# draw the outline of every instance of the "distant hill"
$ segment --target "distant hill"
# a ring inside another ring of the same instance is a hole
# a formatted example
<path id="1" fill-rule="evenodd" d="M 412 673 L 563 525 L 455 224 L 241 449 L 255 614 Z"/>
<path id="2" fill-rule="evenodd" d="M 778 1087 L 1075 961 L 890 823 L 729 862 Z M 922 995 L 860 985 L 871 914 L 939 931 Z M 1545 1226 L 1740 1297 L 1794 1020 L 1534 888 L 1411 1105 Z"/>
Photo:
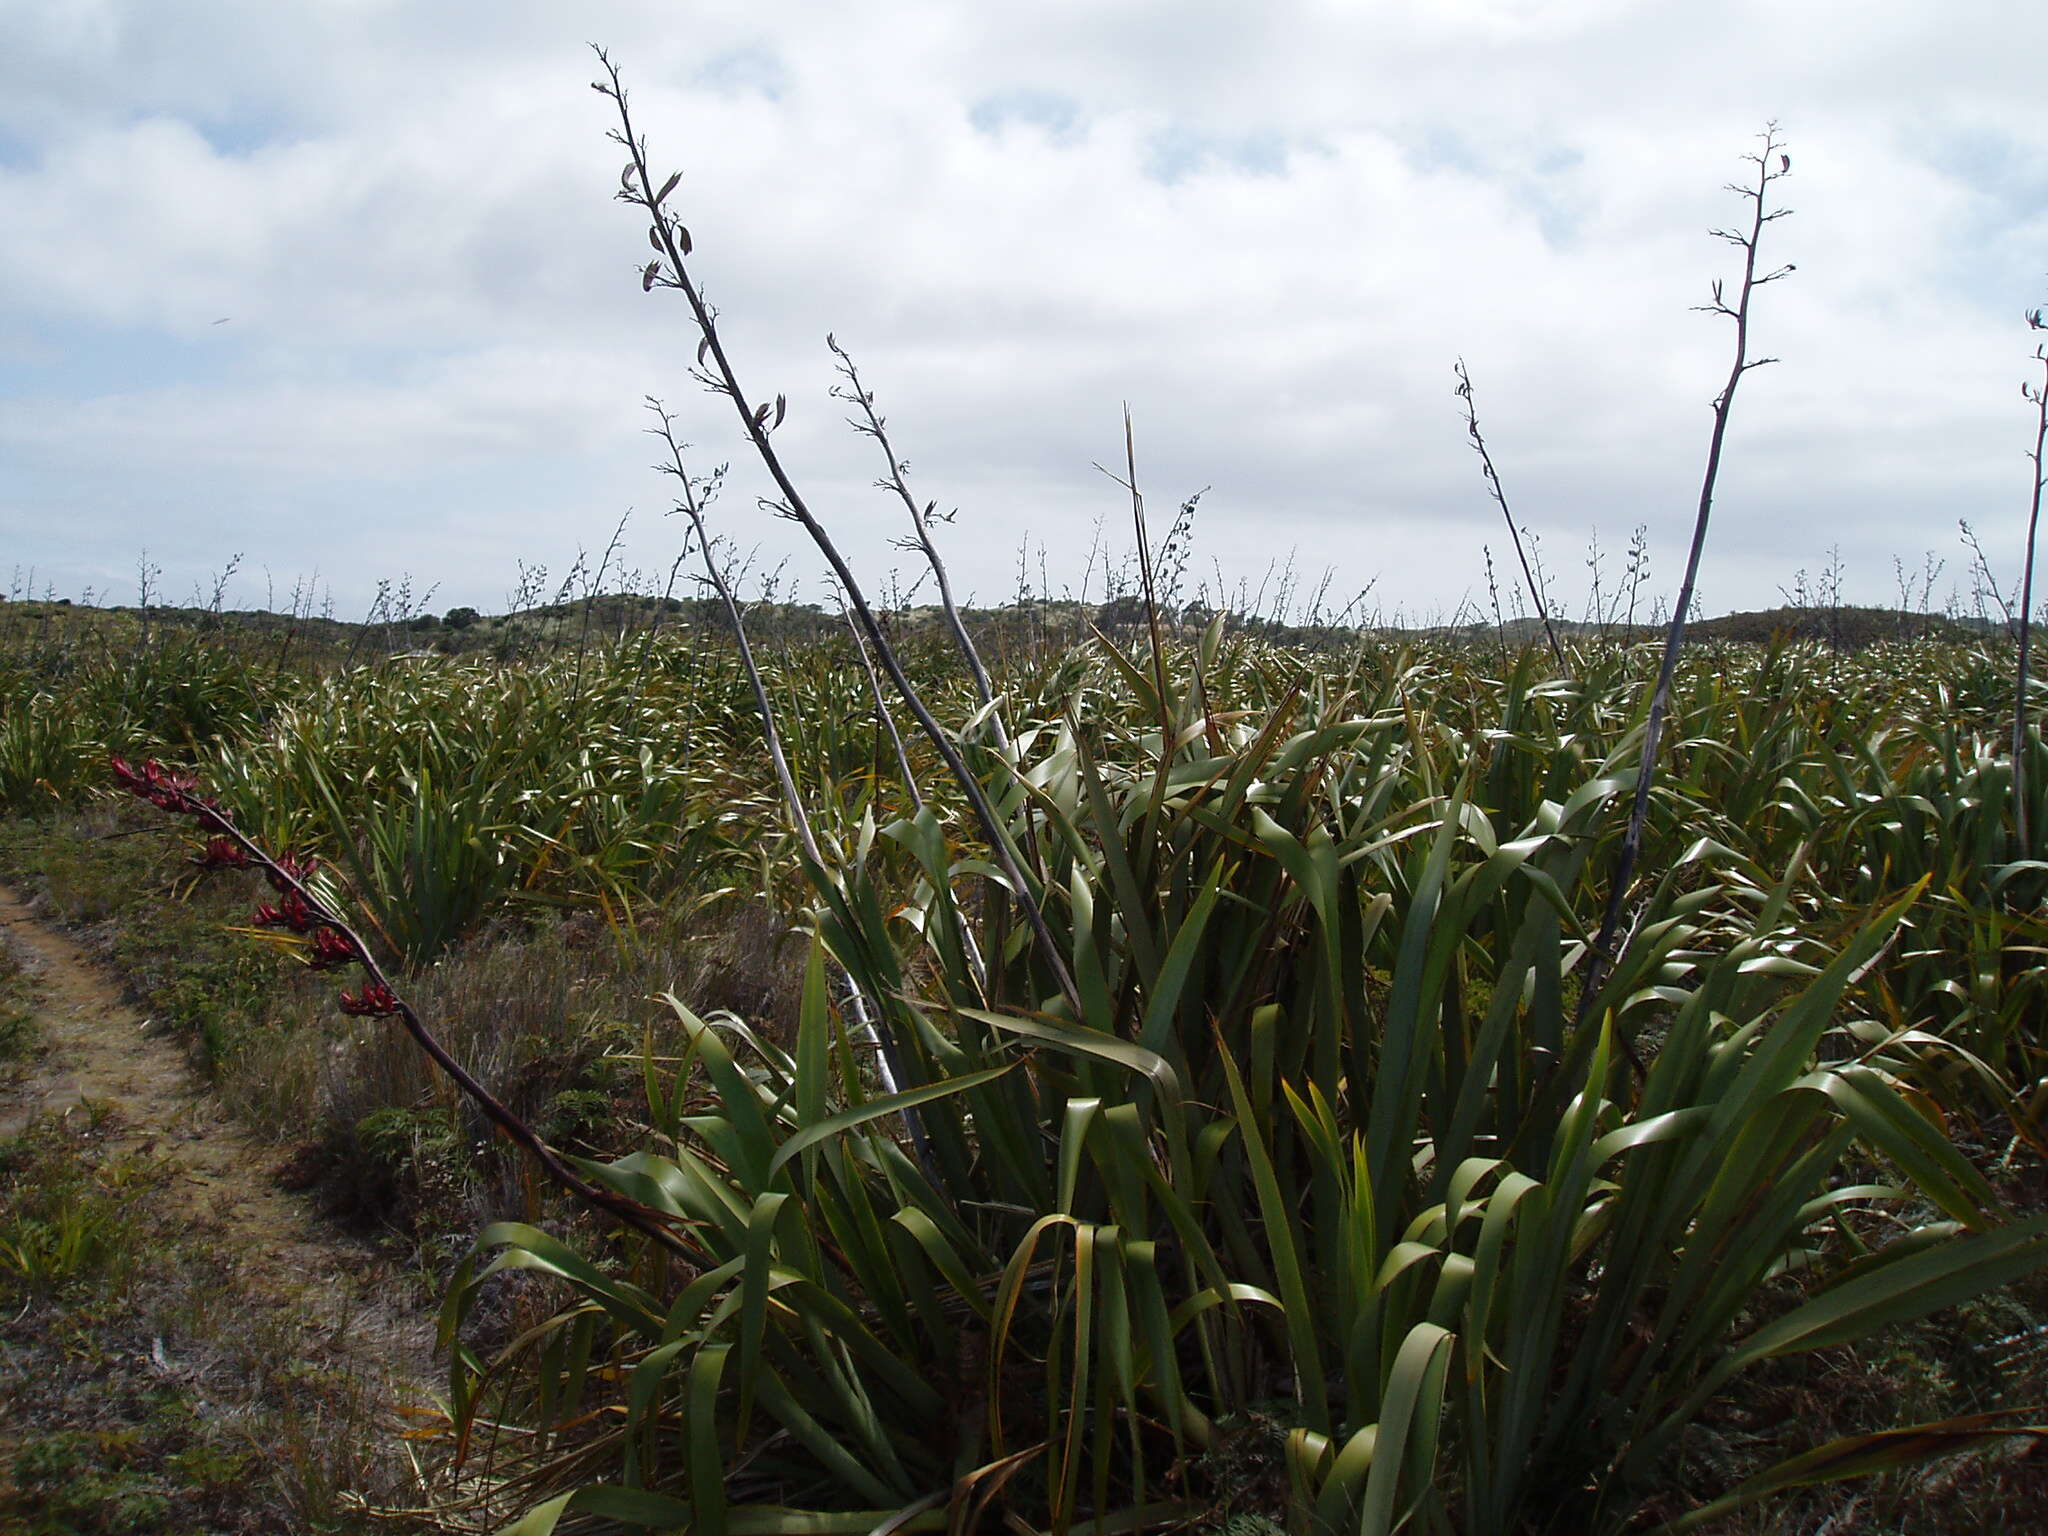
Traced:
<path id="1" fill-rule="evenodd" d="M 148 609 L 0 599 L 0 637 L 130 644 L 143 633 L 212 633 L 284 654 L 338 660 L 407 651 L 510 656 L 616 641 L 656 627 L 724 631 L 727 621 L 715 598 L 609 594 L 492 616 L 467 607 L 436 613 L 397 614 L 366 623 L 315 615 L 156 606 Z M 1875 607 L 1797 608 L 1790 606 L 1692 621 L 1687 639 L 1702 642 L 1764 643 L 1778 636 L 1853 649 L 1914 638 L 1969 643 L 2003 634 L 2001 624 Z M 1316 649 L 1343 648 L 1367 632 L 1388 640 L 1433 640 L 1483 646 L 1542 647 L 1543 623 L 1531 617 L 1447 625 L 1373 626 L 1290 625 L 1255 616 L 1237 616 L 1232 627 L 1273 641 Z M 999 644 L 1026 632 L 1081 640 L 1095 628 L 1132 641 L 1142 636 L 1143 614 L 1133 598 L 1116 603 L 1039 602 L 966 611 L 969 628 Z M 781 640 L 815 640 L 845 633 L 841 617 L 807 603 L 757 602 L 746 605 L 749 631 Z M 1646 643 L 1661 638 L 1662 627 L 1641 619 L 1631 628 L 1558 619 L 1553 623 L 1560 640 Z M 921 606 L 882 617 L 902 636 L 939 640 L 943 631 L 938 608 Z M 1184 634 L 1207 623 L 1209 613 L 1192 609 L 1168 624 Z"/>
<path id="2" fill-rule="evenodd" d="M 1881 608 L 1844 606 L 1827 608 L 1781 608 L 1733 614 L 1689 624 L 1688 635 L 1699 639 L 1760 643 L 1779 637 L 1813 641 L 1857 650 L 1873 644 L 1909 639 L 1933 639 L 1959 642 L 1985 638 L 1989 630 L 1975 621 L 1958 621 L 1944 616 Z"/>

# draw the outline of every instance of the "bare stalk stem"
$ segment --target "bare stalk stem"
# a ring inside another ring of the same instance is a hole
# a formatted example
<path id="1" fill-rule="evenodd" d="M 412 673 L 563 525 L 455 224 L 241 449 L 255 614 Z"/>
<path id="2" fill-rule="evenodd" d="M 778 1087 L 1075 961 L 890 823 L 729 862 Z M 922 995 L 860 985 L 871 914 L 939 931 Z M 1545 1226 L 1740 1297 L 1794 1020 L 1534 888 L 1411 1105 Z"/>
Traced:
<path id="1" fill-rule="evenodd" d="M 1758 250 L 1764 225 L 1787 215 L 1791 209 L 1766 209 L 1769 186 L 1789 173 L 1790 164 L 1773 122 L 1766 125 L 1761 152 L 1743 157 L 1759 167 L 1754 187 L 1732 184 L 1728 188 L 1753 204 L 1748 231 L 1714 230 L 1713 234 L 1743 250 L 1744 264 L 1738 300 L 1732 308 L 1725 301 L 1722 280 L 1714 280 L 1711 302 L 1700 310 L 1733 319 L 1736 329 L 1734 359 L 1724 387 L 1713 403 L 1714 422 L 1685 572 L 1670 621 L 1646 724 L 1632 809 L 1599 934 L 1590 955 L 1578 1011 L 1582 1021 L 1610 967 L 1640 854 L 1653 780 L 1676 667 L 1705 541 L 1734 396 L 1743 375 L 1777 360 L 1748 358 L 1750 312 L 1755 290 L 1796 270 L 1790 265 L 1759 273 Z M 1621 1042 L 1633 1061 L 1633 1045 Z"/>
<path id="2" fill-rule="evenodd" d="M 1502 510 L 1536 612 L 1543 625 L 1550 649 L 1559 668 L 1564 670 L 1566 663 L 1546 605 L 1544 594 L 1534 574 L 1500 480 L 1477 421 L 1474 391 L 1466 365 L 1461 357 L 1453 367 L 1459 382 L 1456 393 L 1464 405 L 1469 436 L 1482 464 L 1482 473 L 1490 495 Z"/>
<path id="3" fill-rule="evenodd" d="M 1143 587 L 1161 727 L 1161 753 L 1163 762 L 1171 753 L 1173 738 L 1172 705 L 1169 698 L 1155 576 L 1142 494 L 1139 489 L 1135 463 L 1134 429 L 1130 406 L 1127 401 L 1122 408 L 1126 451 L 1127 484 L 1131 497 Z"/>
<path id="4" fill-rule="evenodd" d="M 1124 489 L 1130 497 L 1155 686 L 1158 717 L 1161 730 L 1162 764 L 1174 738 L 1172 708 L 1169 701 L 1155 575 L 1142 493 L 1139 488 L 1135 466 L 1134 425 L 1128 401 L 1122 406 L 1126 457 L 1125 475 L 1120 476 L 1097 463 L 1094 467 Z"/>
<path id="5" fill-rule="evenodd" d="M 2031 858 L 2032 851 L 2025 780 L 2032 599 L 2037 534 L 2044 486 L 2048 484 L 2048 473 L 2044 473 L 2044 447 L 2048 447 L 2048 344 L 2037 345 L 2035 358 L 2043 363 L 2042 383 L 2034 386 L 2023 385 L 2023 395 L 2037 407 L 2037 436 L 2030 458 L 2033 466 L 2031 504 L 2019 610 L 2017 676 L 2011 762 L 2012 791 L 2019 858 Z M 2048 329 L 2041 310 L 2037 309 L 2028 315 L 2031 329 Z"/>
<path id="6" fill-rule="evenodd" d="M 842 602 L 841 613 L 847 624 L 857 657 L 869 682 L 879 724 L 891 741 L 902 779 L 916 810 L 922 811 L 925 805 L 901 735 L 888 708 L 879 677 L 867 650 L 865 640 L 851 614 Z"/>
<path id="7" fill-rule="evenodd" d="M 749 407 L 711 310 L 684 264 L 692 244 L 687 229 L 661 206 L 681 174 L 657 186 L 649 170 L 645 143 L 634 132 L 620 73 L 602 48 L 597 51 L 610 83 L 596 81 L 593 88 L 614 101 L 621 125 L 613 137 L 632 157 L 622 175 L 619 199 L 643 208 L 651 221 L 649 236 L 662 257 L 647 264 L 641 277 L 645 290 L 659 283 L 684 294 L 700 333 L 695 376 L 714 392 L 728 397 L 756 454 L 781 494 L 773 509 L 800 525 L 826 560 L 881 665 L 965 797 L 1033 933 L 1038 950 L 1075 1018 L 1084 1012 L 1080 996 L 1031 883 L 988 796 L 907 675 L 850 567 L 795 485 L 770 439 L 786 412 L 786 399 Z"/>
<path id="8" fill-rule="evenodd" d="M 675 476 L 682 488 L 678 504 L 690 520 L 708 580 L 721 603 L 735 636 L 741 662 L 753 691 L 767 749 L 777 781 L 803 850 L 813 867 L 822 872 L 825 865 L 807 812 L 803 804 L 776 726 L 773 708 L 751 647 L 738 601 L 722 568 L 704 522 L 704 502 L 686 468 L 682 447 L 674 433 L 673 420 L 661 402 L 650 397 L 646 403 L 660 425 L 647 431 L 661 439 L 670 451 L 670 462 L 655 466 L 659 471 Z"/>
<path id="9" fill-rule="evenodd" d="M 834 393 L 860 408 L 862 420 L 848 419 L 856 431 L 873 438 L 882 452 L 889 471 L 876 485 L 892 492 L 902 501 L 914 530 L 907 544 L 923 555 L 937 583 L 943 613 L 958 650 L 968 665 L 980 702 L 986 709 L 994 700 L 990 676 L 957 607 L 948 570 L 936 544 L 931 525 L 937 518 L 935 501 L 927 501 L 922 507 L 907 486 L 907 471 L 888 436 L 884 419 L 876 412 L 873 393 L 863 388 L 852 356 L 828 333 L 827 346 L 839 360 L 839 368 L 849 386 Z M 997 745 L 1006 751 L 1010 741 L 999 715 L 991 709 L 989 719 Z"/>
<path id="10" fill-rule="evenodd" d="M 651 398 L 647 402 L 660 424 L 648 432 L 661 438 L 670 451 L 670 462 L 655 468 L 676 477 L 684 489 L 678 504 L 690 520 L 708 579 L 721 602 L 732 630 L 763 728 L 764 739 L 779 786 L 815 880 L 830 878 L 808 814 L 801 799 L 782 744 L 771 700 L 750 643 L 743 614 L 728 577 L 719 564 L 704 519 L 705 500 L 688 473 L 672 419 L 660 402 Z M 858 1029 L 878 1047 L 878 1068 L 887 1092 L 895 1092 L 901 1078 L 894 1036 L 873 1021 L 859 987 L 850 974 L 846 976 Z M 929 1161 L 926 1141 L 914 1110 L 905 1110 L 902 1117 L 921 1159 Z M 904 776 L 914 798 L 918 792 L 903 758 Z"/>

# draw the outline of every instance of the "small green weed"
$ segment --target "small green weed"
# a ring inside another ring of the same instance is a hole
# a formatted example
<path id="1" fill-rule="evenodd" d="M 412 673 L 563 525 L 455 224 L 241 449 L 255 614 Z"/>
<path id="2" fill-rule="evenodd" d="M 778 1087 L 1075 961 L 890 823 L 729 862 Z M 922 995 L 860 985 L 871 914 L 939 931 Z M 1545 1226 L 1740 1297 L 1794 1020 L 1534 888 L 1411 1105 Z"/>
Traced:
<path id="1" fill-rule="evenodd" d="M 29 1010 L 0 1000 L 0 1063 L 21 1063 L 34 1055 L 40 1042 L 40 1032 Z"/>
<path id="2" fill-rule="evenodd" d="M 395 1106 L 375 1111 L 358 1122 L 355 1135 L 366 1160 L 388 1174 L 443 1160 L 454 1151 L 454 1139 L 444 1112 Z"/>
<path id="3" fill-rule="evenodd" d="M 92 1142 L 95 1115 L 39 1122 L 20 1136 L 0 1144 L 0 1297 L 36 1297 L 87 1285 L 118 1291 L 148 1246 L 140 1202 L 164 1178 L 164 1164 L 135 1152 L 106 1156 Z"/>
<path id="4" fill-rule="evenodd" d="M 28 1003 L 30 989 L 20 961 L 4 942 L 0 942 L 0 1067 L 25 1061 L 34 1055 L 39 1043 L 40 1034 Z"/>
<path id="5" fill-rule="evenodd" d="M 83 1536 L 87 1533 L 140 1533 L 166 1531 L 173 1506 L 160 1481 L 138 1464 L 141 1437 L 133 1430 L 113 1432 L 62 1431 L 24 1449 L 15 1457 L 13 1476 L 16 1489 L 0 1510 L 25 1522 L 17 1528 L 34 1536 Z"/>

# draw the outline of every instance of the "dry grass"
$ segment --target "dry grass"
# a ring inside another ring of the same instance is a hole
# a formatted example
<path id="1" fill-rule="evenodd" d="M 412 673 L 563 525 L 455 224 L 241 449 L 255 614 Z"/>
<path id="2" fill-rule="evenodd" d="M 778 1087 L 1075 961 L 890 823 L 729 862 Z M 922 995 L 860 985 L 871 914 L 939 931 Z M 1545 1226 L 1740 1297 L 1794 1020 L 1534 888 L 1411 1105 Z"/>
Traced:
<path id="1" fill-rule="evenodd" d="M 43 1261 L 32 1270 L 0 1265 L 0 1529 L 58 1533 L 347 1531 L 359 1528 L 350 1501 L 401 1499 L 412 1480 L 377 1385 L 367 1378 L 347 1338 L 354 1321 L 338 1286 L 317 1326 L 258 1287 L 176 1196 L 168 1163 L 108 1149 L 122 1127 L 108 1113 L 88 1110 L 44 1119 L 0 1147 L 0 1253 L 37 1229 Z M 60 1240 L 88 1228 L 89 1242 Z"/>

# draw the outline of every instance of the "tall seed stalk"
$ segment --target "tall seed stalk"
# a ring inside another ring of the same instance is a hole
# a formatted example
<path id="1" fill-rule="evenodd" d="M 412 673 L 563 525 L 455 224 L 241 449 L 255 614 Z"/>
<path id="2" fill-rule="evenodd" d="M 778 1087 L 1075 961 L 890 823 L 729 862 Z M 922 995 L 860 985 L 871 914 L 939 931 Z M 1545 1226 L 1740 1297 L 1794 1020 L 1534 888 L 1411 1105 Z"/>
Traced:
<path id="1" fill-rule="evenodd" d="M 842 600 L 840 604 L 841 619 L 846 623 L 855 655 L 867 680 L 875 708 L 878 736 L 876 757 L 879 761 L 879 738 L 884 734 L 892 745 L 900 776 L 909 795 L 915 811 L 922 812 L 926 803 L 919 786 L 899 729 L 888 709 L 886 696 L 858 625 Z"/>
<path id="2" fill-rule="evenodd" d="M 649 240 L 660 255 L 642 268 L 642 290 L 663 286 L 683 293 L 700 334 L 694 376 L 710 390 L 731 400 L 753 449 L 780 493 L 773 510 L 799 524 L 828 564 L 877 659 L 967 801 L 1033 933 L 1037 950 L 1069 1007 L 1079 1016 L 1084 1004 L 1032 884 L 1018 860 L 1010 838 L 986 792 L 909 677 L 849 565 L 797 487 L 770 438 L 787 414 L 786 396 L 750 407 L 711 311 L 685 265 L 693 245 L 687 228 L 662 206 L 682 177 L 677 171 L 657 186 L 650 172 L 645 141 L 633 130 L 626 93 L 617 68 L 602 47 L 596 50 L 608 81 L 593 82 L 593 89 L 615 102 L 620 126 L 610 137 L 630 154 L 617 197 L 644 210 L 650 219 Z"/>
<path id="3" fill-rule="evenodd" d="M 1481 461 L 1483 475 L 1489 494 L 1500 508 L 1509 530 L 1535 610 L 1543 626 L 1553 656 L 1561 671 L 1566 664 L 1540 585 L 1532 570 L 1519 529 L 1513 518 L 1500 480 L 1477 421 L 1474 391 L 1466 365 L 1461 357 L 1454 365 L 1454 372 L 1459 382 L 1455 393 L 1463 403 L 1469 437 Z"/>
<path id="4" fill-rule="evenodd" d="M 1686 567 L 1670 620 L 1646 724 L 1632 808 L 1604 914 L 1581 993 L 1580 1016 L 1590 1007 L 1608 968 L 1641 851 L 1652 785 L 1675 672 L 1683 641 L 1707 531 L 1734 397 L 1745 373 L 1777 361 L 1770 357 L 1751 359 L 1748 354 L 1751 304 L 1758 289 L 1797 270 L 1791 263 L 1763 273 L 1758 270 L 1759 245 L 1764 226 L 1791 213 L 1789 208 L 1766 208 L 1769 186 L 1791 172 L 1774 120 L 1766 125 L 1761 152 L 1742 157 L 1759 167 L 1754 187 L 1730 183 L 1727 188 L 1752 204 L 1748 231 L 1717 229 L 1711 233 L 1743 251 L 1743 272 L 1737 301 L 1732 307 L 1725 301 L 1723 280 L 1714 279 L 1711 302 L 1698 310 L 1732 319 L 1736 328 L 1734 358 L 1724 387 L 1712 403 L 1714 421 Z"/>
<path id="5" fill-rule="evenodd" d="M 2012 747 L 2012 790 L 2019 858 L 2030 857 L 2032 848 L 2026 799 L 2024 766 L 2029 675 L 2033 576 L 2038 526 L 2044 484 L 2048 484 L 2048 473 L 2044 473 L 2044 445 L 2048 445 L 2048 344 L 2037 344 L 2034 356 L 2044 365 L 2041 385 L 2022 384 L 2022 395 L 2036 406 L 2037 436 L 2030 458 L 2033 468 L 2033 481 L 2019 613 L 2017 675 Z M 2027 316 L 2031 330 L 2048 330 L 2042 309 L 2037 308 Z"/>
<path id="6" fill-rule="evenodd" d="M 1139 487 L 1135 465 L 1134 425 L 1130 405 L 1123 403 L 1124 440 L 1126 451 L 1125 475 L 1119 475 L 1098 463 L 1093 466 L 1126 491 L 1131 498 L 1136 557 L 1151 655 L 1155 700 L 1163 742 L 1170 740 L 1173 730 L 1166 677 L 1157 585 L 1142 492 Z M 1191 516 L 1192 502 L 1183 511 Z"/>
<path id="7" fill-rule="evenodd" d="M 743 670 L 748 679 L 762 724 L 765 745 L 781 793 L 806 856 L 812 866 L 820 870 L 824 867 L 822 855 L 783 747 L 770 700 L 752 650 L 737 598 L 720 564 L 703 518 L 704 504 L 688 472 L 672 418 L 661 402 L 650 397 L 646 403 L 660 425 L 646 430 L 661 439 L 670 452 L 670 462 L 654 466 L 660 472 L 675 476 L 682 488 L 677 504 L 689 518 L 708 581 L 720 602 L 733 631 Z"/>
<path id="8" fill-rule="evenodd" d="M 659 471 L 674 475 L 684 489 L 678 503 L 690 520 L 706 573 L 732 628 L 743 669 L 753 694 L 771 764 L 814 878 L 824 879 L 827 870 L 808 812 L 803 804 L 783 746 L 772 703 L 751 647 L 740 605 L 717 556 L 703 518 L 704 502 L 689 474 L 670 414 L 660 402 L 650 398 L 647 403 L 660 424 L 649 432 L 661 438 L 669 450 L 671 462 L 655 466 Z M 887 1090 L 894 1092 L 901 1073 L 894 1036 L 871 1020 L 863 993 L 848 979 L 857 1026 L 876 1043 L 881 1053 L 881 1075 Z M 913 1114 L 906 1111 L 904 1119 L 915 1143 L 922 1149 L 924 1140 Z"/>
<path id="9" fill-rule="evenodd" d="M 907 468 L 887 435 L 886 423 L 875 409 L 875 396 L 862 385 L 853 357 L 828 333 L 827 346 L 839 360 L 839 369 L 849 386 L 833 393 L 861 409 L 862 419 L 848 419 L 856 431 L 875 440 L 883 455 L 889 472 L 875 483 L 879 488 L 891 491 L 903 502 L 914 532 L 901 544 L 922 554 L 938 586 L 942 612 L 956 646 L 968 666 L 981 707 L 989 710 L 994 698 L 991 680 L 977 647 L 958 610 L 948 569 L 936 543 L 931 526 L 935 521 L 950 521 L 951 513 L 941 519 L 932 500 L 921 507 L 907 485 Z M 1007 750 L 1010 740 L 999 716 L 990 709 L 989 719 L 997 747 Z"/>

